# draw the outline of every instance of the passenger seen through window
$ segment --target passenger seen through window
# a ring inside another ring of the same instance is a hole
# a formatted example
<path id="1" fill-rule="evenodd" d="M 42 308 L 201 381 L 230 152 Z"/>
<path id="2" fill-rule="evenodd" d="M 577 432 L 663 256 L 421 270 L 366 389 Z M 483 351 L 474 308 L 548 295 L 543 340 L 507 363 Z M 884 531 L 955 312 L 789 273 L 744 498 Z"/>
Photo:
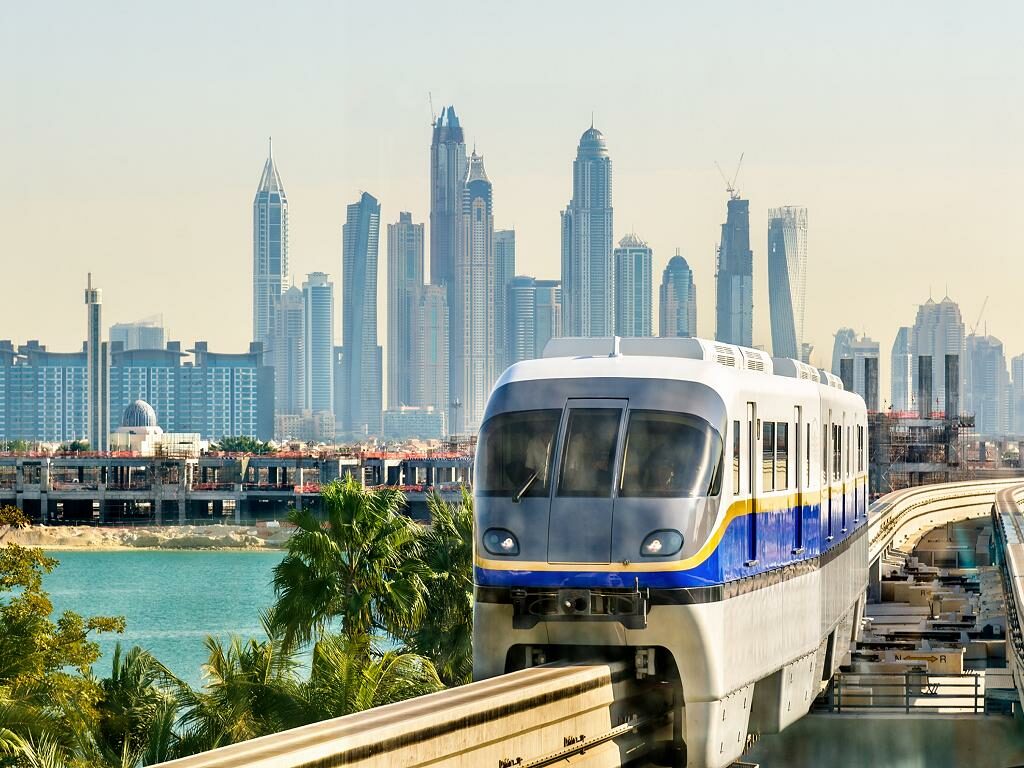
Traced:
<path id="1" fill-rule="evenodd" d="M 635 410 L 630 413 L 619 494 L 624 497 L 684 497 L 717 495 L 720 491 L 723 451 L 722 437 L 702 418 L 689 414 L 644 410 Z"/>

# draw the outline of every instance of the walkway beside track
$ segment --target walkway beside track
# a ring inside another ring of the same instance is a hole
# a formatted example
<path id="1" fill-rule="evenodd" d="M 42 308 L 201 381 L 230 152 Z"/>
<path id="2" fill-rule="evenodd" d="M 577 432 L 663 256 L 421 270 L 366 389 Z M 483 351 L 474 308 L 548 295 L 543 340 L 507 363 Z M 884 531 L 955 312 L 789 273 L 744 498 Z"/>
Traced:
<path id="1" fill-rule="evenodd" d="M 647 754 L 655 743 L 671 736 L 670 712 L 671 688 L 637 681 L 632 664 L 620 663 L 581 665 L 549 664 L 336 719 L 321 722 L 162 764 L 163 768 L 325 768 L 336 765 L 357 768 L 410 768 L 427 765 L 438 768 L 537 768 L 571 761 L 571 765 L 589 768 L 615 768 Z"/>

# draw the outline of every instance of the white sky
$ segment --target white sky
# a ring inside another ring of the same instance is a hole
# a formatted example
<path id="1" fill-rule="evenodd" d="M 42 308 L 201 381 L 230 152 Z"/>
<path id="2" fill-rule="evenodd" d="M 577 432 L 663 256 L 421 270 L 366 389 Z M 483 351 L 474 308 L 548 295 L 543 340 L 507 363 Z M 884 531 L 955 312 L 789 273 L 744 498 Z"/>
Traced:
<path id="1" fill-rule="evenodd" d="M 571 194 L 571 160 L 592 111 L 614 158 L 616 240 L 632 228 L 654 247 L 655 283 L 677 245 L 697 273 L 700 334 L 713 336 L 714 256 L 727 195 L 713 161 L 728 169 L 746 152 L 738 186 L 751 201 L 755 279 L 755 343 L 770 345 L 765 265 L 767 208 L 791 203 L 809 207 L 808 333 L 818 365 L 830 362 L 832 331 L 847 324 L 882 342 L 883 397 L 887 399 L 888 354 L 897 326 L 912 323 L 917 303 L 946 292 L 960 303 L 969 329 L 989 294 L 983 325 L 1005 342 L 1008 356 L 1024 351 L 1024 327 L 1018 319 L 1024 238 L 1017 223 L 1024 166 L 1024 6 L 1015 3 L 889 2 L 555 2 L 181 2 L 174 4 L 99 1 L 0 4 L 0 144 L 4 152 L 0 207 L 3 312 L 0 338 L 39 339 L 54 349 L 77 349 L 85 332 L 82 292 L 88 270 L 104 291 L 106 325 L 162 312 L 172 339 L 208 339 L 213 349 L 242 350 L 251 334 L 251 205 L 270 134 L 291 207 L 291 265 L 297 282 L 314 269 L 331 273 L 339 295 L 343 210 L 364 188 L 382 200 L 380 339 L 385 341 L 385 224 L 409 209 L 417 221 L 427 220 L 430 106 L 453 103 L 494 184 L 496 226 L 517 229 L 518 273 L 559 276 L 559 213 Z"/>

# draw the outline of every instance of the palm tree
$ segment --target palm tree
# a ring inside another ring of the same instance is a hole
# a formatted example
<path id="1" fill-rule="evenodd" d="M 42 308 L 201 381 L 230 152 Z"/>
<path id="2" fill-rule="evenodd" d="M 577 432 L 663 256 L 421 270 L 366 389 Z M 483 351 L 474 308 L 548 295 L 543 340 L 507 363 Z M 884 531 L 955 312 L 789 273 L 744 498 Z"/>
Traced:
<path id="1" fill-rule="evenodd" d="M 130 755 L 130 764 L 135 765 L 148 747 L 155 728 L 169 711 L 173 714 L 176 710 L 172 696 L 167 689 L 168 672 L 148 651 L 136 646 L 125 653 L 119 642 L 114 648 L 111 676 L 100 681 L 101 698 L 97 705 L 99 717 L 93 730 L 97 749 L 108 764 L 121 764 Z"/>
<path id="2" fill-rule="evenodd" d="M 298 663 L 293 653 L 284 651 L 280 638 L 270 633 L 267 641 L 245 640 L 233 635 L 225 644 L 216 638 L 207 637 L 208 661 L 204 667 L 205 685 L 200 692 L 183 683 L 178 684 L 177 702 L 182 711 L 179 722 L 180 734 L 176 747 L 163 749 L 185 755 L 277 732 L 304 723 L 296 671 Z M 173 737 L 157 734 L 147 747 L 155 752 Z M 169 716 L 163 712 L 164 723 Z"/>
<path id="3" fill-rule="evenodd" d="M 473 511 L 471 495 L 464 489 L 460 503 L 452 504 L 433 494 L 427 499 L 431 517 L 431 525 L 422 538 L 422 556 L 430 571 L 427 577 L 426 606 L 422 620 L 404 639 L 410 651 L 431 659 L 442 681 L 448 686 L 468 683 L 472 678 L 473 542 Z"/>
<path id="4" fill-rule="evenodd" d="M 325 520 L 308 510 L 292 510 L 288 520 L 297 528 L 287 543 L 287 554 L 275 568 L 273 580 L 277 601 L 272 613 L 273 628 L 281 632 L 287 650 L 320 637 L 333 621 L 340 620 L 341 631 L 353 638 L 380 630 L 396 636 L 414 626 L 424 609 L 423 579 L 428 570 L 420 559 L 419 526 L 401 512 L 406 502 L 402 493 L 394 489 L 364 489 L 352 477 L 326 485 L 321 492 Z"/>
<path id="5" fill-rule="evenodd" d="M 303 699 L 306 705 L 306 716 L 309 722 L 341 716 L 439 691 L 444 687 L 430 661 L 414 654 L 393 650 L 382 651 L 368 636 L 351 636 L 347 634 L 326 634 L 321 637 L 314 647 L 309 680 L 303 687 Z"/>

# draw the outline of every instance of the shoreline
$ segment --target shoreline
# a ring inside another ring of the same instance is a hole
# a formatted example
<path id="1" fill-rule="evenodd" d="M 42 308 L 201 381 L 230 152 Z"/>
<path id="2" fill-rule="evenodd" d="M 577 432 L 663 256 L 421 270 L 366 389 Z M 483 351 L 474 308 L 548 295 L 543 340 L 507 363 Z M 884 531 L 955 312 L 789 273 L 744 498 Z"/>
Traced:
<path id="1" fill-rule="evenodd" d="M 214 524 L 206 525 L 117 527 L 79 526 L 55 526 L 35 525 L 18 529 L 0 527 L 0 546 L 9 543 L 56 552 L 77 551 L 115 552 L 122 551 L 283 551 L 291 529 L 278 527 Z"/>

